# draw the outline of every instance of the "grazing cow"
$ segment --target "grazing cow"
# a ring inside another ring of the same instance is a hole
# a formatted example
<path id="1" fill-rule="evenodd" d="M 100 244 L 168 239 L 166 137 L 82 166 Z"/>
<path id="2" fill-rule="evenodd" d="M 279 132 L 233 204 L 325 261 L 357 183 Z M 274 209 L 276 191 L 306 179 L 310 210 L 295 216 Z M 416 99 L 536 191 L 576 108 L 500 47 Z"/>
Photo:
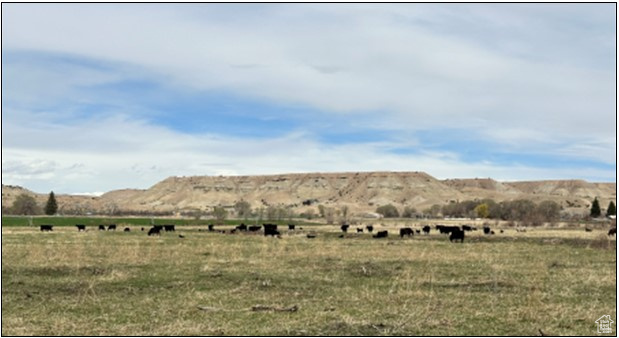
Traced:
<path id="1" fill-rule="evenodd" d="M 500 233 L 504 233 L 504 230 L 502 229 L 501 228 Z"/>
<path id="2" fill-rule="evenodd" d="M 471 231 L 473 230 L 472 226 L 468 225 L 462 225 L 462 230 L 465 231 Z"/>
<path id="3" fill-rule="evenodd" d="M 125 227 L 123 231 L 126 232 L 130 232 L 130 228 L 129 227 Z"/>
<path id="4" fill-rule="evenodd" d="M 115 231 L 116 229 L 116 224 L 110 224 L 107 229 L 107 231 Z"/>
<path id="5" fill-rule="evenodd" d="M 246 225 L 243 223 L 240 224 L 240 225 L 236 227 L 237 230 L 242 231 L 247 231 L 247 227 L 248 229 L 247 225 Z"/>
<path id="6" fill-rule="evenodd" d="M 483 228 L 484 234 L 486 234 L 487 235 L 491 233 L 491 230 L 489 226 L 484 226 Z"/>
<path id="7" fill-rule="evenodd" d="M 213 224 L 209 224 L 208 227 L 208 231 L 214 231 L 214 225 Z"/>
<path id="8" fill-rule="evenodd" d="M 311 239 L 316 237 L 316 234 L 312 233 L 308 233 L 306 236 L 306 237 Z"/>
<path id="9" fill-rule="evenodd" d="M 426 234 L 426 235 L 430 233 L 431 227 L 429 225 L 425 225 L 422 230 L 423 230 L 424 234 Z"/>
<path id="10" fill-rule="evenodd" d="M 260 230 L 262 227 L 258 225 L 248 226 L 248 231 L 252 232 L 256 232 Z"/>
<path id="11" fill-rule="evenodd" d="M 490 232 L 490 235 L 495 235 L 495 233 L 492 229 Z"/>
<path id="12" fill-rule="evenodd" d="M 343 224 L 341 227 L 342 232 L 346 233 L 349 227 L 349 225 L 347 224 Z"/>
<path id="13" fill-rule="evenodd" d="M 175 225 L 164 225 L 164 230 L 167 232 L 174 232 L 175 230 Z"/>
<path id="14" fill-rule="evenodd" d="M 363 228 L 358 228 L 356 229 L 357 233 L 363 233 Z"/>
<path id="15" fill-rule="evenodd" d="M 106 230 L 104 225 L 99 225 L 98 230 L 101 231 L 105 231 Z"/>
<path id="16" fill-rule="evenodd" d="M 288 224 L 288 230 L 295 230 L 295 224 Z"/>
<path id="17" fill-rule="evenodd" d="M 144 227 L 141 227 L 141 231 L 144 231 L 145 230 Z"/>
<path id="18" fill-rule="evenodd" d="M 185 236 L 181 234 L 179 234 L 179 238 L 185 238 Z"/>
<path id="19" fill-rule="evenodd" d="M 373 232 L 373 227 L 372 225 L 368 225 L 367 227 L 366 225 L 366 228 L 370 234 L 371 233 Z"/>
<path id="20" fill-rule="evenodd" d="M 375 238 L 387 238 L 388 234 L 388 231 L 386 230 L 384 231 L 379 231 L 372 237 Z"/>
<path id="21" fill-rule="evenodd" d="M 404 228 L 401 228 L 400 231 L 400 236 L 402 239 L 405 235 L 409 236 L 409 237 L 414 235 L 414 232 L 412 228 L 408 227 Z"/>
<path id="22" fill-rule="evenodd" d="M 417 229 L 415 229 L 415 232 L 418 234 L 422 233 L 421 232 L 421 230 Z"/>
<path id="23" fill-rule="evenodd" d="M 441 225 L 437 225 L 436 227 L 442 235 L 443 234 L 448 234 L 452 232 L 461 229 L 457 226 L 451 226 Z"/>
<path id="24" fill-rule="evenodd" d="M 280 233 L 277 229 L 277 224 L 263 224 L 264 230 L 264 235 L 267 236 L 279 236 L 280 234 Z"/>
<path id="25" fill-rule="evenodd" d="M 76 226 L 78 230 L 78 232 L 81 231 L 86 231 L 86 226 L 81 224 L 76 224 Z"/>
<path id="26" fill-rule="evenodd" d="M 40 231 L 45 231 L 50 232 L 48 231 L 53 231 L 53 225 L 41 225 L 40 227 Z"/>
<path id="27" fill-rule="evenodd" d="M 588 227 L 586 227 L 585 230 L 587 232 L 592 232 L 592 229 Z"/>
<path id="28" fill-rule="evenodd" d="M 452 230 L 449 238 L 450 242 L 452 242 L 460 240 L 460 241 L 462 244 L 465 236 L 465 231 L 459 229 L 459 228 Z"/>
<path id="29" fill-rule="evenodd" d="M 608 232 L 608 236 L 612 236 L 615 235 L 616 237 L 617 228 L 611 228 Z"/>
<path id="30" fill-rule="evenodd" d="M 155 226 L 153 226 L 148 232 L 148 236 L 156 235 L 160 235 L 161 227 Z"/>

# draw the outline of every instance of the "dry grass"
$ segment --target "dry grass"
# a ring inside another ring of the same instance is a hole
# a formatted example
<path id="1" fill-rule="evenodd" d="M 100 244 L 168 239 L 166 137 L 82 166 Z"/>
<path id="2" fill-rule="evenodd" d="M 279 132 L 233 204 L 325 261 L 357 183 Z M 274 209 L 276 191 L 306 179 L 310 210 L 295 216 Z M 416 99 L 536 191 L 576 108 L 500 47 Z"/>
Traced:
<path id="1" fill-rule="evenodd" d="M 587 233 L 579 230 L 537 229 L 520 234 L 511 229 L 491 237 L 474 233 L 461 244 L 450 244 L 446 237 L 436 234 L 406 239 L 395 237 L 378 240 L 366 233 L 339 238 L 338 227 L 315 227 L 319 237 L 309 240 L 303 235 L 284 235 L 281 239 L 247 235 L 228 235 L 200 232 L 190 227 L 180 229 L 186 238 L 182 239 L 176 234 L 164 234 L 159 238 L 148 237 L 142 232 L 121 233 L 79 232 L 72 228 L 61 228 L 51 233 L 41 233 L 30 228 L 2 229 L 2 335 L 537 335 L 539 329 L 554 335 L 595 335 L 595 319 L 603 315 L 616 313 L 616 241 L 603 236 L 602 230 Z M 251 311 L 254 305 L 277 307 L 299 306 L 297 312 Z M 396 229 L 394 224 L 385 229 Z"/>

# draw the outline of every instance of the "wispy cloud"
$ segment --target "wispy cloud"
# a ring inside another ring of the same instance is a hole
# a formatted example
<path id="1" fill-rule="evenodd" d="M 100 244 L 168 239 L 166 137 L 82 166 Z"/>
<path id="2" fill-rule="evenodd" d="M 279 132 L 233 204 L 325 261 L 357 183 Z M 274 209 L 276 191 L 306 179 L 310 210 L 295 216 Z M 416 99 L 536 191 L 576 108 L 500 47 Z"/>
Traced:
<path id="1" fill-rule="evenodd" d="M 616 164 L 615 7 L 611 4 L 461 4 L 342 5 L 104 4 L 4 4 L 2 25 L 3 65 L 3 179 L 47 190 L 60 182 L 66 191 L 102 191 L 122 187 L 146 187 L 169 175 L 234 173 L 243 174 L 314 171 L 423 170 L 438 177 L 493 177 L 502 179 L 580 178 L 616 180 L 616 173 L 608 167 Z M 36 164 L 47 163 L 48 176 L 28 171 Z M 549 162 L 570 163 L 560 171 Z M 519 160 L 506 162 L 510 154 Z"/>

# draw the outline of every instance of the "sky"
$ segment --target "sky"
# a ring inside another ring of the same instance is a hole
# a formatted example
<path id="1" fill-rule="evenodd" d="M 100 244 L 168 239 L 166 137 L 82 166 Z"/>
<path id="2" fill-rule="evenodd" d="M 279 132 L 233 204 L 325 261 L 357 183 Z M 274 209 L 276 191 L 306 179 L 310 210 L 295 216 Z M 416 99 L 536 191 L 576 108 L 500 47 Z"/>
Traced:
<path id="1" fill-rule="evenodd" d="M 217 175 L 254 175 L 310 172 L 423 171 L 439 179 L 489 177 L 502 181 L 557 179 L 581 179 L 597 182 L 616 182 L 617 123 L 616 118 L 616 4 L 108 4 L 2 4 L 2 184 L 20 185 L 36 192 L 95 194 L 123 188 L 145 189 L 170 176 Z"/>

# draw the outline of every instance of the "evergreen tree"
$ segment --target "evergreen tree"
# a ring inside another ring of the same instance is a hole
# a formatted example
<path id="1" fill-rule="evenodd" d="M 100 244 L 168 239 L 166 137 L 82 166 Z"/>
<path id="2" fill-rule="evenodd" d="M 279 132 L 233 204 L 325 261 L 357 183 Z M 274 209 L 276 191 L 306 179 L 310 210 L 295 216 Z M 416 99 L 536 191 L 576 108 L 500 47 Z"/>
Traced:
<path id="1" fill-rule="evenodd" d="M 45 207 L 45 214 L 48 215 L 52 215 L 56 214 L 58 208 L 54 193 L 51 191 L 48 200 Z"/>
<path id="2" fill-rule="evenodd" d="M 596 218 L 600 216 L 601 215 L 601 211 L 597 197 L 596 197 L 593 202 L 591 207 L 590 214 L 591 217 Z"/>
<path id="3" fill-rule="evenodd" d="M 607 217 L 613 215 L 617 216 L 616 215 L 616 207 L 613 201 L 611 201 L 608 206 L 606 214 Z"/>

